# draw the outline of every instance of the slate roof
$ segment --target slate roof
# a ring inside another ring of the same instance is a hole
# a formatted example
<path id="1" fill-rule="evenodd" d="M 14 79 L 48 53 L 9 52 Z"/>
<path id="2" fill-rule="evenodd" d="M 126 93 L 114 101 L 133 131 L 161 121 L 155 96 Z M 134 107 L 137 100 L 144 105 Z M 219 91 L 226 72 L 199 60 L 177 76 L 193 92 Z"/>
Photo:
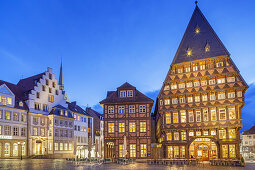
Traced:
<path id="1" fill-rule="evenodd" d="M 208 22 L 198 7 L 197 5 L 190 20 L 183 37 L 177 51 L 173 60 L 172 64 L 174 64 L 191 61 L 206 58 L 214 57 L 224 55 L 229 55 L 229 53 Z M 187 50 L 188 48 L 192 50 L 192 52 L 191 56 L 187 56 Z M 205 47 L 207 43 L 210 47 L 210 50 L 207 52 L 205 52 Z M 196 34 L 195 29 L 199 28 L 200 32 Z"/>
<path id="2" fill-rule="evenodd" d="M 28 108 L 26 104 L 23 100 L 24 92 L 23 94 L 23 89 L 20 87 L 14 84 L 4 81 L 0 80 L 0 86 L 4 84 L 10 89 L 15 96 L 15 102 L 14 107 L 20 109 L 28 110 Z M 19 102 L 22 101 L 23 103 L 23 107 L 19 106 Z"/>
<path id="3" fill-rule="evenodd" d="M 127 82 L 117 88 L 117 91 L 111 91 L 110 93 L 108 92 L 109 95 L 107 95 L 106 99 L 105 99 L 98 103 L 101 103 L 99 104 L 114 103 L 123 103 L 127 102 L 138 103 L 144 102 L 151 103 L 155 102 L 152 99 L 146 96 L 139 91 L 133 86 Z M 134 89 L 134 97 L 126 97 L 120 98 L 118 94 L 118 90 L 122 90 L 123 89 Z"/>
<path id="4" fill-rule="evenodd" d="M 255 124 L 253 127 L 248 130 L 244 131 L 243 134 L 244 135 L 246 135 L 255 134 Z"/>
<path id="5" fill-rule="evenodd" d="M 61 116 L 65 117 L 74 118 L 72 113 L 69 109 L 64 107 L 61 105 L 58 105 L 54 106 L 49 114 L 49 115 L 53 115 L 51 114 Z M 68 116 L 65 116 L 65 114 L 61 115 L 60 114 L 60 110 L 67 110 L 68 112 Z"/>
<path id="6" fill-rule="evenodd" d="M 90 116 L 94 117 L 97 116 L 100 120 L 100 117 L 104 117 L 104 115 L 96 111 L 89 107 L 88 108 L 87 106 L 86 111 Z"/>
<path id="7" fill-rule="evenodd" d="M 34 89 L 35 83 L 33 82 L 38 81 L 39 81 L 45 73 L 41 73 L 36 75 L 23 79 L 20 80 L 17 85 L 21 87 L 22 89 L 23 87 L 23 91 L 26 92 Z"/>
<path id="8" fill-rule="evenodd" d="M 79 113 L 87 116 L 90 116 L 86 111 L 76 104 L 76 102 L 70 102 L 72 103 L 68 103 L 68 109 L 69 109 L 73 112 Z"/>

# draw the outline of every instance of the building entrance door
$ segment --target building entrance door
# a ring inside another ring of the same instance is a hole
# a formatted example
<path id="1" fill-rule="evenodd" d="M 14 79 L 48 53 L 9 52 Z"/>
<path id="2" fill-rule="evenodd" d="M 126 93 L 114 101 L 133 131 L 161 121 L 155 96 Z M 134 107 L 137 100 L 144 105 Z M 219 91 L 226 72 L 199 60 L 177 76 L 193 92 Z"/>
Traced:
<path id="1" fill-rule="evenodd" d="M 36 155 L 42 155 L 42 142 L 40 141 L 36 141 Z"/>
<path id="2" fill-rule="evenodd" d="M 106 158 L 114 158 L 114 143 L 112 142 L 107 142 L 106 146 L 107 144 L 106 148 L 107 146 L 106 154 Z"/>
<path id="3" fill-rule="evenodd" d="M 189 150 L 189 154 L 190 159 L 191 157 L 199 159 L 201 161 L 209 161 L 211 159 L 216 159 L 217 157 L 217 146 L 211 139 L 207 138 L 196 138 L 190 145 Z"/>

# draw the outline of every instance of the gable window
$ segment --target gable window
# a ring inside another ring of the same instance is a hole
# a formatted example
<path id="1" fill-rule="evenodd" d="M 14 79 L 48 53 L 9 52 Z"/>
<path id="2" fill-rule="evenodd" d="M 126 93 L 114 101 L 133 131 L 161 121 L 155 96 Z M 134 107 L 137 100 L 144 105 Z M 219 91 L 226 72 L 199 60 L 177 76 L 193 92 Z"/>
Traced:
<path id="1" fill-rule="evenodd" d="M 125 107 L 123 106 L 119 106 L 118 108 L 118 112 L 121 113 L 125 113 Z"/>
<path id="2" fill-rule="evenodd" d="M 48 95 L 48 101 L 52 103 L 54 102 L 54 95 Z"/>
<path id="3" fill-rule="evenodd" d="M 140 122 L 140 132 L 146 132 L 146 122 Z"/>
<path id="4" fill-rule="evenodd" d="M 201 80 L 201 86 L 206 86 L 207 84 L 207 80 L 203 80 L 202 82 Z"/>
<path id="5" fill-rule="evenodd" d="M 52 87 L 55 88 L 55 82 L 52 82 Z"/>
<path id="6" fill-rule="evenodd" d="M 108 123 L 108 133 L 114 133 L 114 123 Z"/>
<path id="7" fill-rule="evenodd" d="M 164 91 L 169 90 L 170 90 L 170 89 L 169 85 L 165 85 L 164 87 Z"/>
<path id="8" fill-rule="evenodd" d="M 205 70 L 205 64 L 201 64 L 203 65 L 200 65 L 200 70 Z"/>
<path id="9" fill-rule="evenodd" d="M 185 68 L 185 72 L 190 72 L 190 67 L 189 66 Z"/>
<path id="10" fill-rule="evenodd" d="M 175 83 L 171 84 L 171 89 L 177 89 L 177 85 L 178 84 Z"/>
<path id="11" fill-rule="evenodd" d="M 196 131 L 196 136 L 201 136 L 201 131 Z"/>
<path id="12" fill-rule="evenodd" d="M 58 95 L 59 94 L 58 90 L 55 90 L 55 94 Z"/>
<path id="13" fill-rule="evenodd" d="M 200 97 L 201 96 L 197 95 L 195 97 L 195 102 L 200 102 Z"/>
<path id="14" fill-rule="evenodd" d="M 216 67 L 223 67 L 223 62 L 217 62 L 216 65 Z"/>
<path id="15" fill-rule="evenodd" d="M 139 112 L 141 113 L 145 113 L 146 111 L 146 106 L 144 105 L 140 105 Z"/>
<path id="16" fill-rule="evenodd" d="M 133 90 L 128 90 L 127 93 L 127 97 L 133 97 Z"/>
<path id="17" fill-rule="evenodd" d="M 189 131 L 189 136 L 194 136 L 194 131 Z"/>
<path id="18" fill-rule="evenodd" d="M 126 97 L 126 91 L 120 91 L 120 97 Z"/>
<path id="19" fill-rule="evenodd" d="M 209 85 L 211 85 L 215 84 L 215 79 L 211 79 L 210 81 L 209 79 Z"/>
<path id="20" fill-rule="evenodd" d="M 242 91 L 238 91 L 237 93 L 237 97 L 242 97 Z"/>
<path id="21" fill-rule="evenodd" d="M 178 103 L 178 99 L 176 98 L 172 98 L 172 104 L 177 104 Z"/>
<path id="22" fill-rule="evenodd" d="M 211 93 L 210 95 L 210 99 L 211 101 L 216 99 L 215 94 L 216 93 Z"/>
<path id="23" fill-rule="evenodd" d="M 189 111 L 189 122 L 194 122 L 194 116 L 193 111 Z"/>
<path id="24" fill-rule="evenodd" d="M 119 123 L 119 132 L 121 133 L 125 132 L 125 123 Z"/>
<path id="25" fill-rule="evenodd" d="M 46 86 L 42 85 L 42 91 L 45 91 L 45 87 Z"/>
<path id="26" fill-rule="evenodd" d="M 183 131 L 181 133 L 181 140 L 186 140 L 186 133 L 187 132 Z"/>
<path id="27" fill-rule="evenodd" d="M 227 77 L 227 82 L 235 82 L 235 77 Z"/>
<path id="28" fill-rule="evenodd" d="M 196 65 L 194 66 L 193 67 L 193 71 L 198 71 L 198 66 Z"/>
<path id="29" fill-rule="evenodd" d="M 133 105 L 129 106 L 129 113 L 135 113 L 135 107 L 136 106 Z"/>
<path id="30" fill-rule="evenodd" d="M 218 80 L 217 78 L 217 83 L 220 84 L 225 83 L 225 78 L 219 78 Z"/>
<path id="31" fill-rule="evenodd" d="M 171 122 L 171 115 L 172 114 L 168 113 L 166 115 L 166 124 L 170 124 Z"/>
<path id="32" fill-rule="evenodd" d="M 235 92 L 229 92 L 228 94 L 228 98 L 234 98 L 235 96 Z"/>
<path id="33" fill-rule="evenodd" d="M 207 101 L 208 97 L 207 99 L 207 94 L 203 94 L 202 97 L 202 101 Z"/>
<path id="34" fill-rule="evenodd" d="M 180 85 L 179 83 L 179 89 L 185 88 L 185 83 L 181 83 Z"/>
<path id="35" fill-rule="evenodd" d="M 200 86 L 200 82 L 199 81 L 195 81 L 194 83 L 194 87 L 196 87 Z"/>
<path id="36" fill-rule="evenodd" d="M 188 98 L 188 103 L 192 103 L 193 102 L 193 98 L 194 97 L 190 96 Z"/>
<path id="37" fill-rule="evenodd" d="M 4 96 L 2 96 L 1 103 L 2 101 L 2 105 L 7 105 L 7 98 Z"/>
<path id="38" fill-rule="evenodd" d="M 183 69 L 182 68 L 178 68 L 177 71 L 178 73 L 182 73 L 183 71 Z"/>
<path id="39" fill-rule="evenodd" d="M 49 79 L 52 80 L 52 75 L 53 74 L 49 73 Z"/>
<path id="40" fill-rule="evenodd" d="M 225 99 L 225 93 L 219 93 L 218 96 L 219 101 L 221 99 Z"/>
<path id="41" fill-rule="evenodd" d="M 40 98 L 40 93 L 38 92 L 36 92 L 36 98 Z"/>
<path id="42" fill-rule="evenodd" d="M 179 132 L 174 132 L 174 140 L 179 140 Z"/>
<path id="43" fill-rule="evenodd" d="M 8 105 L 12 105 L 12 98 L 7 97 L 9 98 L 7 98 L 7 103 Z"/>
<path id="44" fill-rule="evenodd" d="M 129 122 L 129 132 L 136 132 L 136 127 L 135 122 Z"/>

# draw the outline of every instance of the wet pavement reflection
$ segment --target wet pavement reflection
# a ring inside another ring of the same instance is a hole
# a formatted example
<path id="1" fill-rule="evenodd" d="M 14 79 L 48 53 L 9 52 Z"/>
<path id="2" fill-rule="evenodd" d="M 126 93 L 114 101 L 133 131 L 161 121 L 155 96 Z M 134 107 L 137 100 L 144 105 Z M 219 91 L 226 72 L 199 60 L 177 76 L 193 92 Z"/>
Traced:
<path id="1" fill-rule="evenodd" d="M 76 170 L 91 169 L 116 170 L 122 169 L 127 170 L 140 169 L 144 169 L 155 170 L 153 169 L 162 170 L 188 170 L 186 169 L 193 170 L 205 169 L 208 170 L 225 170 L 230 169 L 232 170 L 255 169 L 255 163 L 248 163 L 247 162 L 246 167 L 233 167 L 215 166 L 211 166 L 208 164 L 201 164 L 194 166 L 184 166 L 178 165 L 180 166 L 174 165 L 171 166 L 167 165 L 149 165 L 145 163 L 135 163 L 127 165 L 111 164 L 90 164 L 79 162 L 72 162 L 61 159 L 25 159 L 21 160 L 15 159 L 1 159 L 0 162 L 0 169 L 7 170 L 56 170 L 67 169 L 65 170 L 74 169 Z"/>

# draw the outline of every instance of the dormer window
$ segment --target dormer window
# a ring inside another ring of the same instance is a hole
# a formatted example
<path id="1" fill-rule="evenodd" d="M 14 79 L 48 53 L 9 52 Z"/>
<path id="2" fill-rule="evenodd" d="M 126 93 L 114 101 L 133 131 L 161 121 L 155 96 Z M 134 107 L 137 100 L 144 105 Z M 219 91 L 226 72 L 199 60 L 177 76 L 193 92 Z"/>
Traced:
<path id="1" fill-rule="evenodd" d="M 23 102 L 21 100 L 19 103 L 20 108 L 21 107 L 23 107 Z"/>
<path id="2" fill-rule="evenodd" d="M 8 105 L 12 105 L 12 98 L 7 97 L 9 98 L 7 98 L 7 103 Z"/>
<path id="3" fill-rule="evenodd" d="M 205 52 L 209 52 L 210 50 L 210 45 L 207 43 L 205 47 Z"/>
<path id="4" fill-rule="evenodd" d="M 198 34 L 200 33 L 200 28 L 197 26 L 195 29 L 195 33 Z"/>
<path id="5" fill-rule="evenodd" d="M 120 97 L 126 97 L 126 91 L 120 91 Z"/>
<path id="6" fill-rule="evenodd" d="M 63 115 L 63 110 L 60 110 L 60 115 Z"/>
<path id="7" fill-rule="evenodd" d="M 68 111 L 65 111 L 65 116 L 68 116 Z"/>
<path id="8" fill-rule="evenodd" d="M 187 50 L 187 56 L 191 56 L 192 55 L 192 51 L 189 47 Z"/>
<path id="9" fill-rule="evenodd" d="M 1 101 L 2 105 L 7 105 L 7 98 L 4 96 L 3 95 Z"/>
<path id="10" fill-rule="evenodd" d="M 127 97 L 133 97 L 133 90 L 128 90 L 127 93 Z"/>

